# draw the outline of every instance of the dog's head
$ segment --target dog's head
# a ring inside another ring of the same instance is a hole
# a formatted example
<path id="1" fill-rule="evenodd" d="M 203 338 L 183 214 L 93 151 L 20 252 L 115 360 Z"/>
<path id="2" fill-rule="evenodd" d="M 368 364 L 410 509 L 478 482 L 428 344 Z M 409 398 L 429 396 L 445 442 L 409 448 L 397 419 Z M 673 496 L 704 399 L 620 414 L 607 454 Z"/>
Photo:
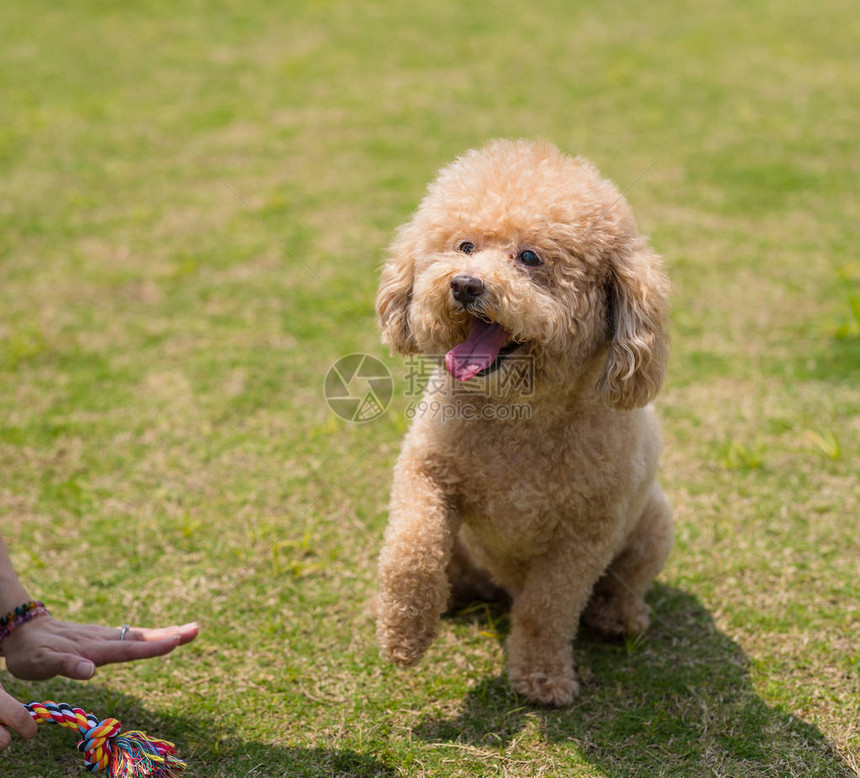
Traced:
<path id="1" fill-rule="evenodd" d="M 529 354 L 534 359 L 537 381 L 567 385 L 600 366 L 595 388 L 606 404 L 627 409 L 642 406 L 655 397 L 664 376 L 668 354 L 666 315 L 667 282 L 659 258 L 639 235 L 630 208 L 613 184 L 602 178 L 587 160 L 565 156 L 550 144 L 521 141 L 494 141 L 457 159 L 439 173 L 411 221 L 400 229 L 383 272 L 376 305 L 385 343 L 399 353 L 446 354 L 446 366 L 453 377 L 464 382 L 493 370 L 505 370 L 508 354 Z"/>

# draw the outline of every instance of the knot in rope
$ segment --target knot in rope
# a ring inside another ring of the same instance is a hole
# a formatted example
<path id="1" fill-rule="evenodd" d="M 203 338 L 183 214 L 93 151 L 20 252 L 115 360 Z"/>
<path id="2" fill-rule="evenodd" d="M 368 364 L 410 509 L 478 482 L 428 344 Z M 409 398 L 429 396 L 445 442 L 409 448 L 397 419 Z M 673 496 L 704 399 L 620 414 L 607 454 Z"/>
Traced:
<path id="1" fill-rule="evenodd" d="M 77 745 L 78 750 L 84 753 L 85 769 L 96 772 L 103 770 L 107 767 L 111 759 L 111 741 L 120 734 L 121 730 L 120 722 L 113 718 L 107 718 L 97 723 L 82 733 L 82 739 Z"/>

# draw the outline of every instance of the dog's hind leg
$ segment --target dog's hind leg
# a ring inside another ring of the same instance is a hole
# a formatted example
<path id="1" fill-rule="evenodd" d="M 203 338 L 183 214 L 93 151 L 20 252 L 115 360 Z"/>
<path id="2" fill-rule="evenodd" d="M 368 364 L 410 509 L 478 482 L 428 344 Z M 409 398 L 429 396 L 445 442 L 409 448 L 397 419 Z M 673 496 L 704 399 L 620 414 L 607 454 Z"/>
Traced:
<path id="1" fill-rule="evenodd" d="M 458 537 L 455 541 L 451 557 L 447 569 L 447 574 L 450 585 L 450 592 L 447 605 L 447 612 L 452 612 L 463 608 L 476 601 L 509 603 L 509 599 L 505 591 L 494 583 L 488 572 L 477 565 L 472 558 L 462 539 Z"/>
<path id="2" fill-rule="evenodd" d="M 590 601 L 583 615 L 583 620 L 588 627 L 599 633 L 613 637 L 642 634 L 649 626 L 649 609 L 643 597 L 662 568 L 672 544 L 672 509 L 659 486 L 655 481 L 647 503 L 637 524 L 629 537 L 625 547 L 596 584 Z"/>

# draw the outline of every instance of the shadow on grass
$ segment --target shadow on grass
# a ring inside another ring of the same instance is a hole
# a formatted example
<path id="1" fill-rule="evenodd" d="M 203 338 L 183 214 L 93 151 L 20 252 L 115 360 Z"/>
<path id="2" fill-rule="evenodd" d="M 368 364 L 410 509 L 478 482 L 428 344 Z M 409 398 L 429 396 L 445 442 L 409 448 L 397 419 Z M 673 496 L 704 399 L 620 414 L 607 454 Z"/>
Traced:
<path id="1" fill-rule="evenodd" d="M 538 736 L 551 743 L 572 742 L 584 758 L 611 776 L 714 775 L 749 776 L 850 776 L 854 775 L 817 728 L 767 705 L 754 691 L 748 675 L 748 659 L 738 645 L 717 630 L 710 615 L 695 598 L 671 587 L 657 585 L 649 598 L 663 621 L 656 620 L 645 639 L 634 645 L 606 642 L 582 629 L 578 637 L 575 652 L 582 693 L 573 706 L 559 711 L 534 707 L 510 691 L 504 676 L 484 680 L 468 693 L 462 711 L 454 717 L 425 717 L 414 730 L 416 735 L 428 741 L 456 742 L 475 746 L 504 747 L 529 730 L 538 729 Z"/>
<path id="2" fill-rule="evenodd" d="M 395 770 L 379 759 L 347 749 L 280 746 L 247 740 L 219 729 L 204 717 L 194 719 L 150 712 L 137 699 L 112 689 L 91 684 L 83 685 L 54 678 L 51 688 L 58 693 L 54 700 L 65 701 L 98 715 L 115 717 L 121 721 L 125 730 L 140 729 L 153 736 L 173 741 L 177 744 L 177 756 L 187 762 L 186 778 L 231 778 L 235 776 L 263 778 L 290 776 L 337 778 L 381 778 L 395 775 Z M 41 724 L 39 736 L 28 741 L 15 740 L 12 747 L 0 754 L 0 774 L 5 778 L 57 778 L 63 776 L 79 776 L 83 774 L 83 757 L 76 749 L 78 738 L 74 731 L 51 724 Z M 21 688 L 9 688 L 21 700 L 25 684 Z"/>

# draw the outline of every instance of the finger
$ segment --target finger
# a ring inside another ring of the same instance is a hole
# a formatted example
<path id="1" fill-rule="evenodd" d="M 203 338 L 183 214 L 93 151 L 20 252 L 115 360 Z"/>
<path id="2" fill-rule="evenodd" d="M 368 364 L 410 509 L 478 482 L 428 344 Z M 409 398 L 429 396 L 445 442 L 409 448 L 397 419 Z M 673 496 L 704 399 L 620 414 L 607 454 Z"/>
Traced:
<path id="1" fill-rule="evenodd" d="M 0 691 L 0 722 L 15 731 L 23 738 L 32 738 L 37 732 L 39 728 L 24 706 L 4 691 Z"/>
<path id="2" fill-rule="evenodd" d="M 199 631 L 199 627 L 196 622 L 193 622 L 182 625 L 155 629 L 139 628 L 131 628 L 126 632 L 124 641 L 157 641 L 178 636 L 180 645 L 183 645 L 195 639 Z"/>
<path id="3" fill-rule="evenodd" d="M 94 624 L 83 624 L 53 620 L 57 632 L 65 639 L 78 643 L 88 640 L 96 639 L 103 640 L 115 640 L 119 638 L 120 634 L 120 627 L 110 627 Z"/>
<path id="4" fill-rule="evenodd" d="M 136 660 L 160 656 L 168 653 L 179 645 L 180 635 L 175 635 L 164 639 L 151 641 L 142 640 L 106 641 L 91 644 L 86 648 L 85 655 L 97 665 L 99 665 Z"/>
<path id="5" fill-rule="evenodd" d="M 51 677 L 55 675 L 59 675 L 78 680 L 87 680 L 95 674 L 95 665 L 93 661 L 77 654 L 65 653 L 47 653 L 41 663 L 48 674 L 44 677 Z"/>
<path id="6" fill-rule="evenodd" d="M 0 726 L 0 751 L 1 751 L 11 744 L 12 739 L 10 733 L 2 726 Z"/>

